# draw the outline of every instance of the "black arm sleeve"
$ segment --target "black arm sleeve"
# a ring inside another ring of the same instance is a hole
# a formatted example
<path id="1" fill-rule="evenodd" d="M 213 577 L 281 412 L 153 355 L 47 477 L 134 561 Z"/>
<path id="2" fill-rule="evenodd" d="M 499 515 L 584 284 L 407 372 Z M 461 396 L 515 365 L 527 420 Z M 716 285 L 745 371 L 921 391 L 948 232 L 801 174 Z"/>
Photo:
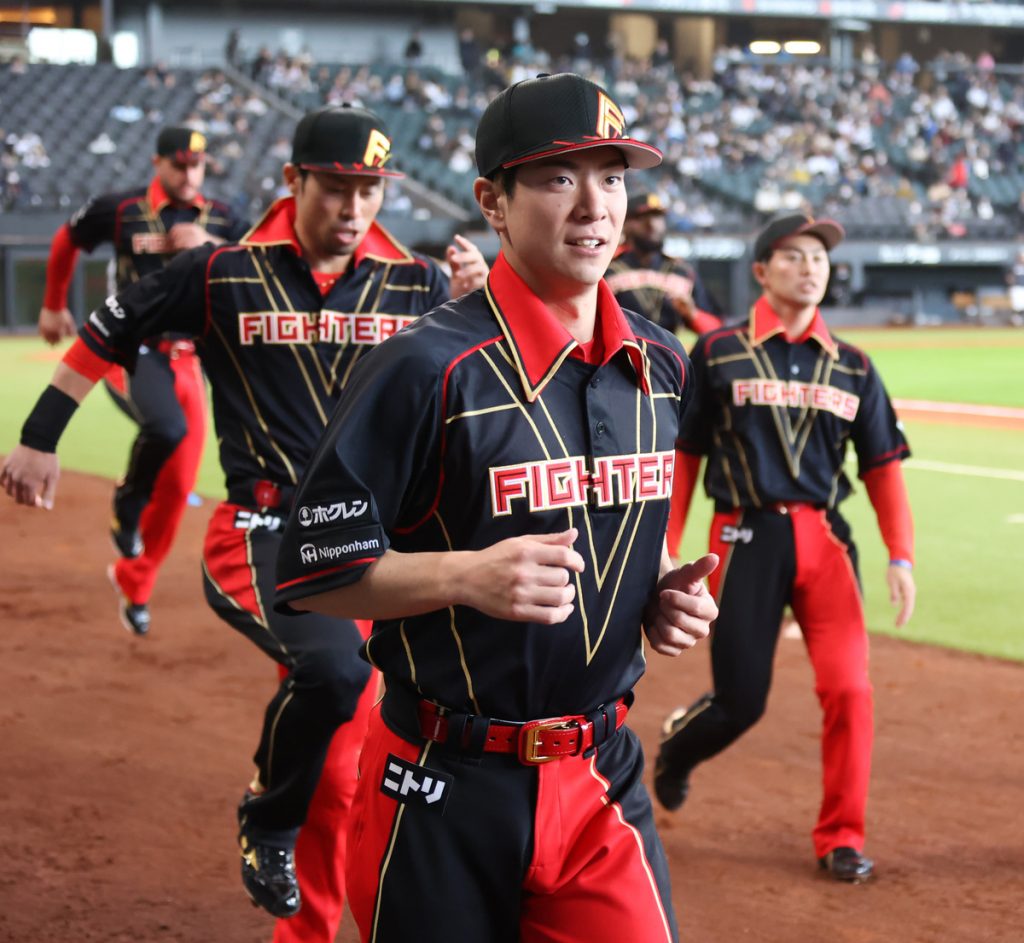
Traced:
<path id="1" fill-rule="evenodd" d="M 216 247 L 205 245 L 180 254 L 166 267 L 128 286 L 117 294 L 109 296 L 104 303 L 90 314 L 79 333 L 80 338 L 97 355 L 133 370 L 140 344 L 145 338 L 169 331 L 196 336 L 203 333 L 206 323 L 206 294 L 205 289 L 208 262 Z"/>
<path id="2" fill-rule="evenodd" d="M 709 387 L 706 354 L 707 340 L 701 339 L 690 354 L 689 371 L 686 378 L 687 384 L 691 389 L 689 397 L 684 396 L 680 405 L 681 413 L 679 434 L 676 447 L 687 453 L 699 455 L 708 454 L 711 442 L 711 426 L 712 392 Z"/>
<path id="3" fill-rule="evenodd" d="M 91 198 L 70 217 L 68 224 L 72 243 L 78 248 L 90 253 L 101 243 L 114 241 L 115 235 L 117 210 L 124 199 L 128 198 L 129 194 L 123 193 L 110 193 Z"/>
<path id="4" fill-rule="evenodd" d="M 412 521 L 428 512 L 439 480 L 440 404 L 443 371 L 419 342 L 420 332 L 415 324 L 386 341 L 359 362 L 346 387 L 319 446 L 301 482 L 284 534 L 278 556 L 276 609 L 285 612 L 290 601 L 354 583 L 390 547 L 389 535 L 399 523 Z"/>
<path id="5" fill-rule="evenodd" d="M 857 412 L 852 425 L 851 436 L 858 458 L 859 474 L 862 478 L 865 473 L 890 461 L 906 459 L 911 453 L 902 428 L 882 381 L 873 364 L 865 355 L 867 369 Z"/>

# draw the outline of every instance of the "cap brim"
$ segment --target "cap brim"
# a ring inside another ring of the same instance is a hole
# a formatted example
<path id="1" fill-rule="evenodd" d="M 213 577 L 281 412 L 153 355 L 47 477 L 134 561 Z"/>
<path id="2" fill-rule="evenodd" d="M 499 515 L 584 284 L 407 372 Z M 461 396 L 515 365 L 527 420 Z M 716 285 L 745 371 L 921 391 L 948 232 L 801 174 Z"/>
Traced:
<path id="1" fill-rule="evenodd" d="M 158 154 L 158 156 L 168 159 L 176 163 L 182 164 L 190 166 L 195 166 L 204 162 L 207 156 L 207 152 L 203 151 L 175 151 L 170 153 Z"/>
<path id="2" fill-rule="evenodd" d="M 566 153 L 601 147 L 613 147 L 623 151 L 629 168 L 634 169 L 649 169 L 659 165 L 663 158 L 662 152 L 656 147 L 634 139 L 627 138 L 603 139 L 573 143 L 556 142 L 502 164 L 502 168 L 508 169 L 524 163 L 551 157 Z"/>
<path id="3" fill-rule="evenodd" d="M 326 163 L 322 164 L 302 163 L 298 165 L 301 169 L 342 175 L 380 177 L 402 179 L 407 176 L 402 172 L 377 168 L 368 168 L 364 165 L 346 165 L 338 163 Z"/>
<path id="4" fill-rule="evenodd" d="M 817 219 L 787 235 L 811 235 L 820 239 L 830 251 L 845 238 L 845 231 L 839 223 L 830 219 Z"/>

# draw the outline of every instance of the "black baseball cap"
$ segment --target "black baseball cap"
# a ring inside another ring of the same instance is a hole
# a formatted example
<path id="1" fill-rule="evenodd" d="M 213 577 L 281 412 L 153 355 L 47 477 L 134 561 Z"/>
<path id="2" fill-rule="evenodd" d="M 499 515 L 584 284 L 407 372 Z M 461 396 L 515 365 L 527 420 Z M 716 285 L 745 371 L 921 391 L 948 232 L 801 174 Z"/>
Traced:
<path id="1" fill-rule="evenodd" d="M 513 167 L 522 163 L 567 152 L 608 145 L 619 147 L 631 168 L 644 169 L 656 166 L 662 161 L 662 154 L 655 146 L 628 137 L 622 111 L 600 86 L 576 74 L 564 73 L 555 75 L 543 74 L 508 87 L 489 103 L 479 123 L 476 135 L 476 161 L 479 175 L 490 178 L 500 169 Z"/>
<path id="2" fill-rule="evenodd" d="M 204 159 L 207 145 L 207 141 L 204 134 L 189 127 L 181 126 L 170 126 L 162 129 L 158 134 L 156 146 L 156 154 L 161 157 L 166 157 L 182 164 L 198 164 Z"/>
<path id="3" fill-rule="evenodd" d="M 652 214 L 666 215 L 667 211 L 665 204 L 656 193 L 644 192 L 630 197 L 627 203 L 626 219 L 633 219 Z"/>
<path id="4" fill-rule="evenodd" d="M 764 261 L 770 257 L 775 247 L 781 240 L 790 236 L 805 234 L 814 236 L 821 240 L 827 250 L 831 250 L 845 238 L 845 231 L 839 223 L 831 219 L 824 218 L 816 219 L 806 214 L 796 213 L 777 217 L 769 222 L 756 237 L 753 248 L 754 261 Z"/>
<path id="5" fill-rule="evenodd" d="M 406 175 L 397 171 L 384 169 L 391 156 L 391 137 L 383 120 L 370 110 L 346 105 L 339 107 L 328 107 L 309 112 L 299 121 L 293 136 L 291 162 L 304 169 L 336 173 L 401 178 Z"/>

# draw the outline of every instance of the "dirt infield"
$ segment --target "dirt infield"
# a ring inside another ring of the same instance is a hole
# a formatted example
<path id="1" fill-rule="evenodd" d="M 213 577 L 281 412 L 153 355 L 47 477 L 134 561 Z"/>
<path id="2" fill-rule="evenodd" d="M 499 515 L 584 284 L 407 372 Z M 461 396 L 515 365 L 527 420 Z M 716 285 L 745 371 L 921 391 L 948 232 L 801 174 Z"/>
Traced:
<path id="1" fill-rule="evenodd" d="M 66 475 L 54 513 L 31 512 L 0 500 L 3 565 L 0 569 L 0 727 L 4 743 L 0 808 L 0 942 L 250 943 L 271 938 L 272 920 L 250 907 L 239 885 L 234 840 L 234 805 L 247 779 L 261 711 L 275 681 L 269 662 L 207 612 L 199 587 L 198 552 L 210 505 L 188 512 L 181 538 L 154 600 L 151 638 L 129 638 L 116 619 L 113 594 L 102 574 L 111 554 L 105 534 L 110 485 L 98 478 Z M 815 873 L 809 837 L 818 799 L 818 712 L 806 657 L 799 641 L 781 641 L 769 715 L 748 737 L 696 774 L 690 801 L 680 814 L 657 816 L 672 866 L 682 940 L 704 943 L 875 943 L 987 943 L 1019 941 L 1024 861 L 1024 735 L 1020 721 L 1024 666 L 875 638 L 872 654 L 877 706 L 877 740 L 868 850 L 877 859 L 879 880 L 861 887 L 838 886 Z M 702 692 L 707 682 L 707 652 L 672 661 L 654 656 L 631 721 L 650 747 L 663 711 Z M 356 938 L 347 924 L 338 939 L 348 943 Z M 964 600 L 965 631 L 970 631 L 970 600 Z"/>

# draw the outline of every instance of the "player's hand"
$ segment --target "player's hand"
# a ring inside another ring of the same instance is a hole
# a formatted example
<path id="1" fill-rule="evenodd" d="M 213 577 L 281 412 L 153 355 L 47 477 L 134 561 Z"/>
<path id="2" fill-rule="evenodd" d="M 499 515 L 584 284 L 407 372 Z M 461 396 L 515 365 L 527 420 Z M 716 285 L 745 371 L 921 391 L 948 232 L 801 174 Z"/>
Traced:
<path id="1" fill-rule="evenodd" d="M 709 634 L 710 624 L 718 615 L 718 607 L 703 580 L 718 567 L 719 557 L 715 554 L 708 554 L 695 561 L 672 570 L 661 578 L 645 610 L 644 629 L 652 648 L 661 654 L 675 656 L 692 647 Z"/>
<path id="2" fill-rule="evenodd" d="M 450 296 L 456 298 L 481 287 L 485 284 L 489 268 L 479 248 L 471 241 L 458 234 L 453 237 L 454 244 L 447 247 L 446 259 L 451 269 Z"/>
<path id="3" fill-rule="evenodd" d="M 682 324 L 688 328 L 692 328 L 697 308 L 692 296 L 689 294 L 683 295 L 678 294 L 670 296 L 669 299 L 679 317 Z"/>
<path id="4" fill-rule="evenodd" d="M 38 318 L 38 330 L 43 339 L 51 346 L 57 344 L 62 338 L 74 336 L 78 331 L 73 316 L 68 308 L 54 309 L 42 306 Z"/>
<path id="5" fill-rule="evenodd" d="M 22 445 L 17 445 L 7 457 L 0 472 L 0 486 L 19 504 L 51 510 L 53 506 L 59 475 L 59 463 L 55 453 L 41 452 Z"/>
<path id="6" fill-rule="evenodd" d="M 894 623 L 896 627 L 902 627 L 908 622 L 914 611 L 916 596 L 916 586 L 912 571 L 908 568 L 896 565 L 888 565 L 886 575 L 891 605 L 900 607 Z"/>
<path id="7" fill-rule="evenodd" d="M 194 248 L 216 240 L 205 229 L 194 223 L 178 223 L 171 227 L 167 235 L 167 243 L 169 251 L 176 252 Z"/>
<path id="8" fill-rule="evenodd" d="M 575 527 L 557 534 L 527 535 L 504 540 L 474 554 L 456 589 L 456 603 L 474 608 L 498 619 L 549 624 L 563 623 L 572 612 L 575 593 L 572 575 L 584 571 L 583 557 L 571 547 L 579 534 Z"/>

